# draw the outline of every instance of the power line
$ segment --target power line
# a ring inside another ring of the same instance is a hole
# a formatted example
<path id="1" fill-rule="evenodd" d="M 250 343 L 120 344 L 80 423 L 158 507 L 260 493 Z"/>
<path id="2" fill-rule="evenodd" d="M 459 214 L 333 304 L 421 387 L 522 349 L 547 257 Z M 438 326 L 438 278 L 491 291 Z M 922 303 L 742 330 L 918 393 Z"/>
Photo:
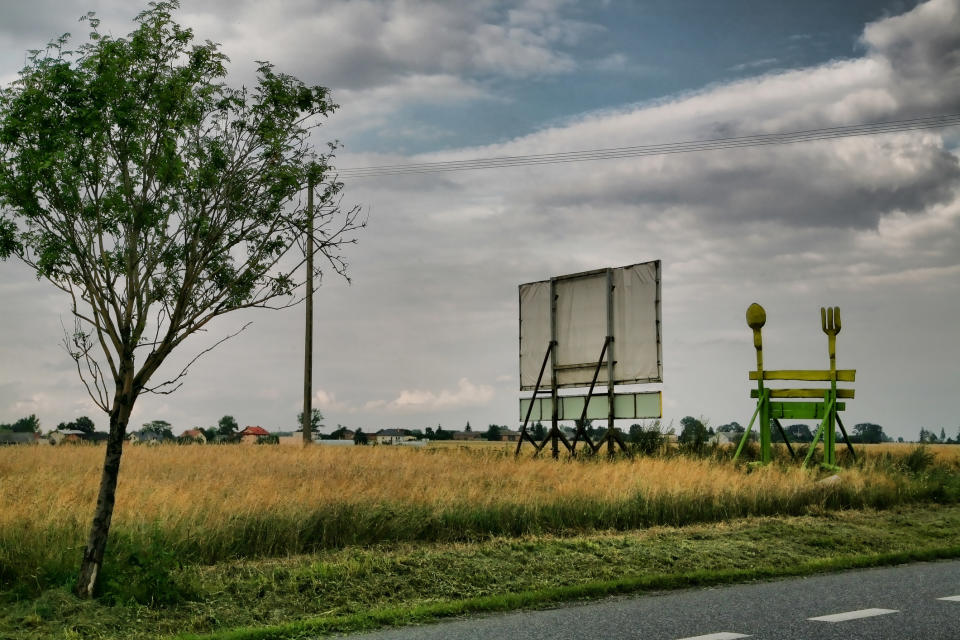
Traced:
<path id="1" fill-rule="evenodd" d="M 526 155 L 491 157 L 466 160 L 370 166 L 340 169 L 339 178 L 360 178 L 398 175 L 435 173 L 533 165 L 544 165 L 609 159 L 628 158 L 750 147 L 786 144 L 948 127 L 960 125 L 960 113 L 956 113 L 910 119 L 813 129 L 781 133 L 763 134 L 657 144 Z"/>

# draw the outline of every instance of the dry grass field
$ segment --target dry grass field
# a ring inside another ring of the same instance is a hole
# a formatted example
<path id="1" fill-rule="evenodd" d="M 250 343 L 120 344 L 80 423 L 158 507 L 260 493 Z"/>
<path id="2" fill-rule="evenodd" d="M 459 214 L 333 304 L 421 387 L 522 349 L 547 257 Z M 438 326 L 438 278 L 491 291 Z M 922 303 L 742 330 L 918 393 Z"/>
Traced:
<path id="1" fill-rule="evenodd" d="M 300 636 L 308 630 L 357 630 L 468 611 L 501 610 L 539 601 L 786 575 L 960 555 L 956 524 L 960 519 L 960 447 L 900 445 L 863 446 L 858 463 L 841 454 L 840 481 L 822 482 L 835 471 L 801 469 L 778 448 L 779 461 L 761 470 L 730 462 L 730 448 L 691 453 L 665 447 L 654 457 L 561 459 L 513 457 L 511 443 L 454 443 L 437 447 L 130 446 L 125 453 L 100 595 L 95 601 L 80 601 L 71 592 L 96 493 L 104 448 L 93 446 L 0 447 L 0 639 L 33 640 L 52 638 L 146 638 L 247 627 L 258 638 L 262 625 L 272 625 L 269 637 Z"/>
<path id="2" fill-rule="evenodd" d="M 362 447 L 172 446 L 126 448 L 112 530 L 112 555 L 161 549 L 181 560 L 211 563 L 227 558 L 281 556 L 355 544 L 403 541 L 450 541 L 482 539 L 486 536 L 576 532 L 709 522 L 754 515 L 796 515 L 831 508 L 881 507 L 922 499 L 933 489 L 897 468 L 916 448 L 909 445 L 871 446 L 868 460 L 845 470 L 841 484 L 819 484 L 822 474 L 785 464 L 749 472 L 722 459 L 675 455 L 614 460 L 514 459 L 508 447 Z M 32 580 L 39 585 L 74 571 L 95 500 L 104 449 L 90 446 L 38 447 L 0 448 L 0 581 Z M 927 447 L 922 464 L 960 465 L 960 447 Z"/>

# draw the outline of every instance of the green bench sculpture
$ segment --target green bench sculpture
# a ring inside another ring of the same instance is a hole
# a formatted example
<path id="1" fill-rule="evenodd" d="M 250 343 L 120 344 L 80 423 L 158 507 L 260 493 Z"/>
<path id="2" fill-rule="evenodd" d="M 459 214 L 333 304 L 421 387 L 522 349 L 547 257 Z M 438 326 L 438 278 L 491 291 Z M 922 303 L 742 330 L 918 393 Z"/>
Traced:
<path id="1" fill-rule="evenodd" d="M 749 380 L 757 380 L 757 388 L 751 391 L 751 398 L 757 398 L 757 406 L 734 455 L 734 461 L 738 458 L 750 436 L 754 422 L 759 418 L 760 464 L 767 464 L 772 460 L 771 425 L 777 428 L 792 457 L 797 457 L 780 422 L 781 419 L 819 420 L 820 424 L 802 465 L 807 465 L 822 438 L 823 444 L 823 465 L 830 467 L 836 466 L 836 426 L 840 429 L 851 455 L 857 459 L 839 414 L 847 406 L 841 399 L 854 399 L 854 390 L 850 388 L 837 388 L 837 382 L 855 382 L 856 371 L 851 369 L 840 370 L 836 369 L 836 337 L 842 328 L 839 307 L 821 308 L 822 329 L 828 338 L 829 370 L 764 370 L 763 362 L 761 330 L 766 321 L 765 311 L 758 303 L 752 303 L 746 311 L 747 324 L 753 331 L 757 362 L 757 370 L 749 372 Z M 830 382 L 829 388 L 769 388 L 765 381 Z"/>

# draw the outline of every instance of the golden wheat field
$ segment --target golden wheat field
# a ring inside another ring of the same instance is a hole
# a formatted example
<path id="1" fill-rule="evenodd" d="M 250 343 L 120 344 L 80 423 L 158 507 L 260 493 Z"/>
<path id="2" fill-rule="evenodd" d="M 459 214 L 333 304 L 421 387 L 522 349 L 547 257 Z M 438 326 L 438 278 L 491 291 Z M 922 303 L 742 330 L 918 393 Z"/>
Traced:
<path id="1" fill-rule="evenodd" d="M 886 464 L 867 463 L 842 471 L 842 483 L 820 484 L 821 474 L 791 465 L 773 465 L 750 473 L 725 461 L 673 455 L 627 459 L 562 460 L 515 458 L 504 448 L 308 447 L 166 445 L 157 447 L 128 446 L 124 453 L 111 536 L 114 550 L 160 544 L 187 559 L 210 562 L 229 557 L 300 553 L 322 548 L 403 540 L 463 540 L 495 535 L 633 528 L 664 524 L 676 525 L 754 515 L 794 515 L 814 509 L 889 505 L 918 498 L 922 487 L 889 470 L 889 461 L 911 449 L 889 445 L 871 451 L 871 457 Z M 90 446 L 0 448 L 0 573 L 20 575 L 29 566 L 71 566 L 81 546 L 94 507 L 104 449 Z M 930 447 L 930 452 L 956 466 L 959 447 Z"/>

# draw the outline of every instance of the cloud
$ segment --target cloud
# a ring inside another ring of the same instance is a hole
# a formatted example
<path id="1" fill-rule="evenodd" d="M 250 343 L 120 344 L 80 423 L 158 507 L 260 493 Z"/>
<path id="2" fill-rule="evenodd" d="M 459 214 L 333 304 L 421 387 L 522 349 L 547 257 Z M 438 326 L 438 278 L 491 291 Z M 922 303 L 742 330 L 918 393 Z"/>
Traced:
<path id="1" fill-rule="evenodd" d="M 318 293 L 316 404 L 326 412 L 348 414 L 353 427 L 393 426 L 399 416 L 451 425 L 517 422 L 517 400 L 503 374 L 517 367 L 517 284 L 555 275 L 658 258 L 663 259 L 664 405 L 669 419 L 706 412 L 717 423 L 748 419 L 751 409 L 742 374 L 754 358 L 742 311 L 755 299 L 768 308 L 771 365 L 822 368 L 825 348 L 819 326 L 818 306 L 840 304 L 846 324 L 839 348 L 845 365 L 865 371 L 850 419 L 877 422 L 902 435 L 915 435 L 916 421 L 952 420 L 930 381 L 953 381 L 960 352 L 953 320 L 960 314 L 960 173 L 955 146 L 943 131 L 932 130 L 810 143 L 623 160 L 347 181 L 344 199 L 371 209 L 371 224 L 348 254 L 352 286 L 328 279 Z M 817 128 L 959 111 L 956 2 L 935 1 L 865 27 L 860 56 L 801 69 L 775 71 L 653 101 L 582 114 L 501 143 L 419 155 L 342 154 L 342 167 L 592 149 Z M 345 77 L 336 96 L 345 106 L 332 125 L 354 131 L 383 122 L 404 127 L 403 110 L 412 105 L 457 105 L 496 98 L 485 74 L 532 78 L 593 62 L 568 57 L 567 42 L 596 36 L 589 28 L 555 29 L 554 4 L 533 5 L 540 13 L 507 15 L 496 3 L 470 3 L 461 17 L 447 15 L 454 4 L 421 5 L 407 17 L 391 11 L 394 3 L 329 4 L 342 34 L 302 27 L 282 16 L 300 5 L 273 11 L 254 4 L 190 3 L 189 10 L 218 18 L 195 30 L 204 37 L 218 27 L 236 60 L 265 56 L 283 69 L 323 82 L 325 72 Z M 171 422 L 185 427 L 192 412 L 206 425 L 227 411 L 246 423 L 287 427 L 282 414 L 299 401 L 302 312 L 238 315 L 257 322 L 241 340 L 204 360 L 171 409 Z M 0 394 L 4 411 L 35 393 L 58 397 L 83 391 L 55 343 L 66 304 L 25 273 L 2 268 L 13 277 L 0 286 L 7 308 L 0 362 L 62 364 L 57 376 L 40 367 L 8 367 Z M 484 25 L 520 30 L 522 44 L 541 47 L 541 57 L 517 62 L 481 56 L 472 34 L 497 39 L 508 35 Z M 468 44 L 463 48 L 424 41 L 425 60 L 409 43 L 429 11 L 437 11 L 436 38 L 449 29 Z M 377 69 L 379 38 L 393 29 L 396 59 Z M 74 417 L 66 401 L 45 411 L 53 422 Z M 141 399 L 145 420 L 162 415 L 154 398 Z M 307 42 L 313 53 L 297 61 L 291 52 Z M 260 387 L 278 388 L 279 399 L 256 396 Z M 215 9 L 236 7 L 225 21 Z M 355 64 L 338 50 L 356 53 Z"/>
<path id="2" fill-rule="evenodd" d="M 607 56 L 596 61 L 594 66 L 598 71 L 609 72 L 620 72 L 626 70 L 630 61 L 628 57 L 621 53 L 615 53 Z"/>
<path id="3" fill-rule="evenodd" d="M 391 84 L 399 77 L 407 75 L 452 75 L 499 74 L 510 77 L 565 73 L 577 68 L 575 61 L 562 49 L 576 44 L 584 37 L 602 30 L 595 25 L 564 17 L 564 2 L 544 2 L 537 0 L 517 3 L 507 11 L 496 2 L 485 1 L 466 3 L 428 2 L 404 2 L 400 0 L 355 0 L 324 3 L 320 12 L 312 2 L 266 3 L 249 0 L 230 4 L 231 21 L 217 25 L 221 2 L 190 6 L 189 23 L 219 33 L 227 51 L 245 51 L 245 59 L 268 59 L 302 77 L 316 78 L 338 89 L 362 90 Z"/>
<path id="4" fill-rule="evenodd" d="M 886 215 L 918 213 L 951 200 L 960 181 L 960 164 L 938 131 L 880 135 L 819 142 L 554 166 L 535 181 L 502 181 L 498 171 L 457 174 L 446 179 L 468 191 L 485 184 L 503 197 L 484 201 L 485 211 L 523 211 L 543 224 L 576 229 L 585 209 L 604 209 L 604 218 L 627 224 L 643 223 L 638 208 L 681 216 L 705 228 L 777 221 L 794 228 L 874 229 Z M 778 72 L 720 85 L 651 103 L 586 114 L 549 128 L 500 144 L 420 156 L 414 160 L 435 161 L 532 154 L 814 129 L 917 116 L 917 96 L 926 96 L 925 113 L 944 113 L 959 108 L 953 94 L 960 91 L 960 82 L 944 85 L 942 78 L 954 78 L 960 71 L 960 28 L 955 1 L 935 0 L 908 13 L 867 26 L 863 38 L 868 50 L 863 57 L 804 69 Z M 901 87 L 912 84 L 918 87 L 907 96 Z M 471 203 L 461 202 L 455 209 L 477 208 Z"/>
<path id="5" fill-rule="evenodd" d="M 879 61 L 888 68 L 893 80 L 889 88 L 897 97 L 903 110 L 912 109 L 918 113 L 955 112 L 960 108 L 960 16 L 960 4 L 955 0 L 931 0 L 904 14 L 877 21 L 866 26 L 862 39 L 868 50 L 868 56 Z"/>
<path id="6" fill-rule="evenodd" d="M 736 71 L 752 70 L 764 67 L 768 67 L 777 64 L 780 60 L 777 58 L 765 58 L 761 59 L 750 61 L 732 66 L 729 70 Z"/>
<path id="7" fill-rule="evenodd" d="M 335 394 L 318 388 L 314 393 L 312 399 L 314 406 L 324 410 L 346 412 L 351 413 L 356 411 L 356 408 L 350 406 L 345 403 L 338 401 Z"/>
<path id="8" fill-rule="evenodd" d="M 338 90 L 334 94 L 334 98 L 341 107 L 329 120 L 327 126 L 336 129 L 340 136 L 354 131 L 373 129 L 393 122 L 393 115 L 406 108 L 419 105 L 448 106 L 469 101 L 490 100 L 496 99 L 479 85 L 448 74 L 414 75 L 400 76 L 393 82 L 370 88 Z M 390 127 L 389 131 L 396 135 L 395 127 Z"/>
<path id="9" fill-rule="evenodd" d="M 455 391 L 444 389 L 438 393 L 424 390 L 402 390 L 396 398 L 385 405 L 387 410 L 395 412 L 420 412 L 484 406 L 490 402 L 494 395 L 493 387 L 485 385 L 475 385 L 466 378 L 461 378 Z"/>

